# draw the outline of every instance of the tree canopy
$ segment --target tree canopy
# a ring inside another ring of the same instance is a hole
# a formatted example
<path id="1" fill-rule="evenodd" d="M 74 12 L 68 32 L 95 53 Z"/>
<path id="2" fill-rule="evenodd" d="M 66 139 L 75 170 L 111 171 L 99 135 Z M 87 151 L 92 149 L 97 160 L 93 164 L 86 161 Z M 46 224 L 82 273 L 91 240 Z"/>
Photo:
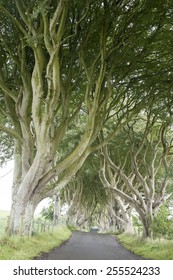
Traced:
<path id="1" fill-rule="evenodd" d="M 119 129 L 141 110 L 149 106 L 156 110 L 165 107 L 172 113 L 172 100 L 171 96 L 172 84 L 172 17 L 173 5 L 172 1 L 126 0 L 97 1 L 39 0 L 24 1 L 20 0 L 0 0 L 0 23 L 1 27 L 0 42 L 0 98 L 1 102 L 0 115 L 0 130 L 14 139 L 14 153 L 15 167 L 13 187 L 13 202 L 9 227 L 11 232 L 18 232 L 21 216 L 25 221 L 25 233 L 28 229 L 30 218 L 38 202 L 65 187 L 71 179 L 81 167 L 89 154 L 98 149 L 112 138 Z M 67 134 L 75 126 L 79 137 L 73 140 L 64 156 L 59 154 L 60 147 L 64 146 Z M 106 126 L 110 119 L 115 120 L 111 130 L 106 130 L 106 136 L 103 143 L 98 142 L 98 135 Z M 50 184 L 52 179 L 56 179 L 56 184 Z"/>

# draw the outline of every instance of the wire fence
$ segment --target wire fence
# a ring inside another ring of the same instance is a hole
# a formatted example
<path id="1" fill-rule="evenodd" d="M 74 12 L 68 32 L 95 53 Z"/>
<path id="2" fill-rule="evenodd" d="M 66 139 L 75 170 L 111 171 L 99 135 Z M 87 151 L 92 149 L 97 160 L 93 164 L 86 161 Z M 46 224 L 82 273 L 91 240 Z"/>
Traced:
<path id="1" fill-rule="evenodd" d="M 45 220 L 41 218 L 36 218 L 32 220 L 30 229 L 28 235 L 31 236 L 40 233 L 45 232 L 49 232 L 53 231 L 55 227 L 60 226 L 66 225 L 65 224 L 65 219 L 61 218 L 58 223 L 59 224 L 54 224 L 54 222 L 52 221 Z M 0 237 L 1 239 L 3 235 L 5 235 L 7 227 L 8 219 L 8 217 L 2 218 L 0 218 Z M 18 234 L 22 235 L 23 223 L 23 222 L 21 219 L 20 226 L 20 233 Z"/>
<path id="2" fill-rule="evenodd" d="M 56 225 L 52 222 L 54 221 L 50 221 L 44 220 L 40 218 L 41 219 L 33 219 L 31 225 L 30 231 L 30 235 L 32 235 L 38 233 L 49 231 L 53 231 L 53 229 L 54 229 Z"/>
<path id="3" fill-rule="evenodd" d="M 7 218 L 0 218 L 0 238 L 4 235 L 6 226 L 7 224 Z"/>

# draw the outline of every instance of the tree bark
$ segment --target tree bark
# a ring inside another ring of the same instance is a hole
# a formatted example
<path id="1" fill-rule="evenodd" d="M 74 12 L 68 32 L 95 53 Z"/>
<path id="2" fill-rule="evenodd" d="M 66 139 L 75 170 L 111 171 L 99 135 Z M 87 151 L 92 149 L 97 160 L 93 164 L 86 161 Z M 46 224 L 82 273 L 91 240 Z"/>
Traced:
<path id="1" fill-rule="evenodd" d="M 33 190 L 37 187 L 40 178 L 44 173 L 48 164 L 47 159 L 44 153 L 41 154 L 37 152 L 37 154 L 30 168 L 24 177 L 21 176 L 22 172 L 23 171 L 19 172 L 21 167 L 20 162 L 17 155 L 16 162 L 17 166 L 15 166 L 15 171 L 16 169 L 14 180 L 13 187 L 11 212 L 9 221 L 8 230 L 9 234 L 17 234 L 28 235 L 30 228 L 31 223 L 34 213 L 36 207 L 38 203 L 41 198 L 39 195 L 33 195 Z"/>
<path id="2" fill-rule="evenodd" d="M 35 200 L 27 199 L 27 197 L 26 196 L 24 200 L 22 196 L 18 195 L 16 200 L 13 203 L 11 209 L 10 217 L 7 232 L 11 235 L 18 234 L 23 236 L 26 235 L 30 235 L 32 229 L 31 228 L 32 221 L 35 209 L 36 209 L 37 204 Z"/>
<path id="3" fill-rule="evenodd" d="M 153 216 L 149 215 L 140 215 L 140 216 L 142 223 L 143 226 L 142 239 L 143 240 L 147 238 L 152 238 L 152 228 Z"/>
<path id="4" fill-rule="evenodd" d="M 60 203 L 60 194 L 55 194 L 54 197 L 54 208 L 53 219 L 53 223 L 54 225 L 58 225 L 60 217 L 60 208 L 61 210 Z"/>

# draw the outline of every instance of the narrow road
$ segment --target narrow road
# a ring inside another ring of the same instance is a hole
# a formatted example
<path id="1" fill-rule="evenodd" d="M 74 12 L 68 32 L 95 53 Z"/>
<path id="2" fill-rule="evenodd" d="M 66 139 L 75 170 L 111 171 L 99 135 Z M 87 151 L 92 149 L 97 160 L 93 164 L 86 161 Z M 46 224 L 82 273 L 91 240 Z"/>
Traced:
<path id="1" fill-rule="evenodd" d="M 93 232 L 86 232 L 74 231 L 70 239 L 62 245 L 53 249 L 53 250 L 48 253 L 43 253 L 39 256 L 34 259 L 41 260 L 138 260 L 143 259 L 142 257 L 135 255 L 126 249 L 120 244 L 117 241 L 115 237 L 107 234 L 100 234 Z"/>

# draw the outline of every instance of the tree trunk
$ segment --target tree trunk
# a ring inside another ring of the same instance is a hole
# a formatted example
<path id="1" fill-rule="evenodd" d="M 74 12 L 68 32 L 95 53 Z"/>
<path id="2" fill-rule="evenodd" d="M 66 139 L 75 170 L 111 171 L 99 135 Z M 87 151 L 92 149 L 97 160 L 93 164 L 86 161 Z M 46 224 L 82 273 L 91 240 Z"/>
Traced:
<path id="1" fill-rule="evenodd" d="M 152 228 L 153 216 L 148 214 L 147 216 L 147 214 L 144 216 L 140 216 L 142 223 L 143 226 L 142 239 L 143 240 L 147 238 L 152 238 Z"/>
<path id="2" fill-rule="evenodd" d="M 58 225 L 60 216 L 60 208 L 61 210 L 60 203 L 60 197 L 59 193 L 57 196 L 55 193 L 54 198 L 54 208 L 53 221 L 54 225 Z"/>
<path id="3" fill-rule="evenodd" d="M 32 221 L 34 214 L 35 209 L 37 205 L 37 203 L 35 203 L 29 199 L 26 202 L 26 197 L 24 201 L 21 196 L 18 196 L 16 200 L 13 202 L 12 206 L 11 211 L 8 228 L 8 233 L 11 235 L 17 234 L 22 235 L 30 235 L 32 229 L 31 228 Z"/>
<path id="4" fill-rule="evenodd" d="M 39 195 L 34 195 L 34 191 L 38 184 L 40 178 L 44 172 L 47 165 L 47 161 L 44 156 L 37 154 L 33 163 L 26 175 L 22 179 L 21 177 L 16 180 L 16 177 L 13 185 L 12 202 L 11 212 L 9 221 L 8 230 L 9 234 L 13 235 L 14 234 L 28 235 L 30 231 L 30 228 L 35 209 L 39 201 Z"/>

